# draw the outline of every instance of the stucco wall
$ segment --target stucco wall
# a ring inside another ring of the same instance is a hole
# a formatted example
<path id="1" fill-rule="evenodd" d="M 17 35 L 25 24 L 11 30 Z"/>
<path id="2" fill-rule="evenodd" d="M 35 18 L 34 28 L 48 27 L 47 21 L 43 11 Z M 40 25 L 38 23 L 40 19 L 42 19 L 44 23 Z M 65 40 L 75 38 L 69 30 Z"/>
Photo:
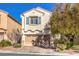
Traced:
<path id="1" fill-rule="evenodd" d="M 0 12 L 0 28 L 7 29 L 7 14 L 1 11 Z"/>
<path id="2" fill-rule="evenodd" d="M 5 29 L 8 31 L 6 32 L 10 32 L 14 29 L 18 29 L 16 28 L 21 29 L 21 24 L 19 24 L 15 21 L 13 21 L 15 20 L 10 17 L 9 16 L 8 14 L 3 11 L 0 11 L 0 28 Z"/>
<path id="3" fill-rule="evenodd" d="M 23 31 L 33 30 L 32 31 L 38 30 L 43 31 L 45 26 L 49 21 L 50 15 L 51 17 L 50 13 L 44 11 L 43 10 L 44 14 L 41 13 L 36 11 L 37 10 L 30 10 L 32 11 L 28 11 L 28 12 L 23 15 L 25 16 L 22 16 L 22 25 Z M 25 18 L 30 16 L 37 16 L 41 17 L 41 24 L 37 25 L 27 25 L 26 23 L 26 19 L 28 18 Z M 27 31 L 26 35 L 28 33 Z M 25 22 L 25 23 L 24 24 L 24 22 Z M 25 32 L 24 31 L 24 33 L 25 33 Z"/>
<path id="4" fill-rule="evenodd" d="M 7 24 L 7 28 L 8 28 L 7 32 L 11 32 L 15 29 L 16 30 L 17 29 L 21 29 L 21 24 L 19 24 L 10 17 L 8 15 Z"/>
<path id="5" fill-rule="evenodd" d="M 10 16 L 9 15 L 6 11 L 0 10 L 0 33 L 1 35 L 0 36 L 4 35 L 3 36 L 4 38 L 2 39 L 8 39 L 8 38 L 7 34 L 13 31 L 13 29 L 18 29 L 16 28 L 21 29 L 21 24 L 20 24 L 16 21 L 15 20 L 15 19 Z M 4 34 L 1 34 L 2 33 Z M 0 39 L 1 39 L 1 38 L 0 37 Z"/>

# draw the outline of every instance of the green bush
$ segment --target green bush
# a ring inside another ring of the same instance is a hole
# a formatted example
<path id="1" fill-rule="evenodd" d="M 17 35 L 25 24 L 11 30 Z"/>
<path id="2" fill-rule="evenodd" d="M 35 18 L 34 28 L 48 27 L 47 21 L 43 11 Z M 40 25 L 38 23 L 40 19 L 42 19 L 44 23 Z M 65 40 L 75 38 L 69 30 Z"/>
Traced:
<path id="1" fill-rule="evenodd" d="M 67 43 L 66 49 L 72 48 L 73 46 L 73 42 L 68 42 L 70 43 Z"/>
<path id="2" fill-rule="evenodd" d="M 62 51 L 66 49 L 66 45 L 64 44 L 57 44 L 58 47 L 60 51 Z"/>
<path id="3" fill-rule="evenodd" d="M 74 45 L 72 48 L 72 49 L 77 50 L 79 50 L 79 45 Z"/>
<path id="4" fill-rule="evenodd" d="M 54 40 L 54 44 L 56 44 L 55 48 L 56 46 L 56 50 L 60 51 L 64 51 L 66 48 L 66 41 L 64 39 L 56 40 L 58 39 Z"/>
<path id="5" fill-rule="evenodd" d="M 57 48 L 61 51 L 62 50 L 64 50 L 72 48 L 74 44 L 72 44 L 74 43 L 63 39 L 59 39 L 61 40 L 56 40 L 55 39 L 54 44 L 58 45 L 55 47 Z"/>
<path id="6" fill-rule="evenodd" d="M 16 43 L 12 46 L 16 48 L 21 48 L 21 44 L 20 43 Z"/>
<path id="7" fill-rule="evenodd" d="M 0 46 L 3 47 L 11 46 L 12 45 L 10 41 L 8 40 L 3 40 L 0 42 Z"/>

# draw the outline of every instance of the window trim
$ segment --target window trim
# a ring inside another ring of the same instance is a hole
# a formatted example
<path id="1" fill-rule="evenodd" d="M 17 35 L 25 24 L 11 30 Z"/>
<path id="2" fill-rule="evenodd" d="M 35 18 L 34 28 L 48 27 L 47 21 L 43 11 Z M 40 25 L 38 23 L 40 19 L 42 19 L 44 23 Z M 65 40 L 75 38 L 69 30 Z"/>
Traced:
<path id="1" fill-rule="evenodd" d="M 26 24 L 28 25 L 40 25 L 41 23 L 41 16 L 29 16 L 28 19 L 28 20 L 29 23 L 28 24 L 26 19 Z M 35 17 L 37 17 L 38 18 L 34 24 L 33 22 L 35 21 L 32 21 L 32 24 L 31 21 L 33 19 L 30 19 Z M 39 21 L 40 21 L 40 22 L 39 23 Z M 36 24 L 36 23 L 37 23 L 38 24 Z"/>

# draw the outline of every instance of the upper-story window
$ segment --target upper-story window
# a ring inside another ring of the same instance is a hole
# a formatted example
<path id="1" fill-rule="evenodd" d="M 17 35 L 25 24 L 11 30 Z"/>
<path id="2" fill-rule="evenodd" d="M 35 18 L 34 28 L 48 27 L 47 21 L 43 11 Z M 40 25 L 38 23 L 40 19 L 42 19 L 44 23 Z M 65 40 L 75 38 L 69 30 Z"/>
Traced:
<path id="1" fill-rule="evenodd" d="M 26 18 L 26 24 L 41 24 L 41 17 L 35 16 L 30 16 Z"/>

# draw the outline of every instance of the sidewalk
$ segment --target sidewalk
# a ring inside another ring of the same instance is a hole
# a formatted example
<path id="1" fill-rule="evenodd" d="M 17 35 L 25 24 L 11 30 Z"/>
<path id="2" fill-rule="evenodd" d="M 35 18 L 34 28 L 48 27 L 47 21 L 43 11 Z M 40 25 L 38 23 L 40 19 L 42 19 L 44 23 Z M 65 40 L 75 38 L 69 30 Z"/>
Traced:
<path id="1" fill-rule="evenodd" d="M 65 52 L 56 52 L 52 49 L 48 49 L 36 47 L 29 47 L 17 48 L 7 47 L 5 48 L 0 48 L 0 53 L 6 53 L 10 54 L 8 53 L 15 54 L 25 54 L 26 56 L 29 55 L 29 56 L 32 55 L 42 55 L 55 56 L 68 56 L 77 55 L 78 57 L 79 53 L 76 53 L 72 52 L 72 50 Z"/>
<path id="2" fill-rule="evenodd" d="M 6 53 L 10 54 L 8 53 L 15 54 L 26 54 L 26 56 L 29 55 L 29 56 L 32 55 L 38 55 L 39 57 L 39 55 L 52 56 L 67 56 L 71 54 L 65 53 L 54 52 L 52 53 L 38 53 L 26 52 L 19 52 L 21 51 L 17 52 L 11 51 L 6 51 L 0 50 L 0 53 Z"/>

